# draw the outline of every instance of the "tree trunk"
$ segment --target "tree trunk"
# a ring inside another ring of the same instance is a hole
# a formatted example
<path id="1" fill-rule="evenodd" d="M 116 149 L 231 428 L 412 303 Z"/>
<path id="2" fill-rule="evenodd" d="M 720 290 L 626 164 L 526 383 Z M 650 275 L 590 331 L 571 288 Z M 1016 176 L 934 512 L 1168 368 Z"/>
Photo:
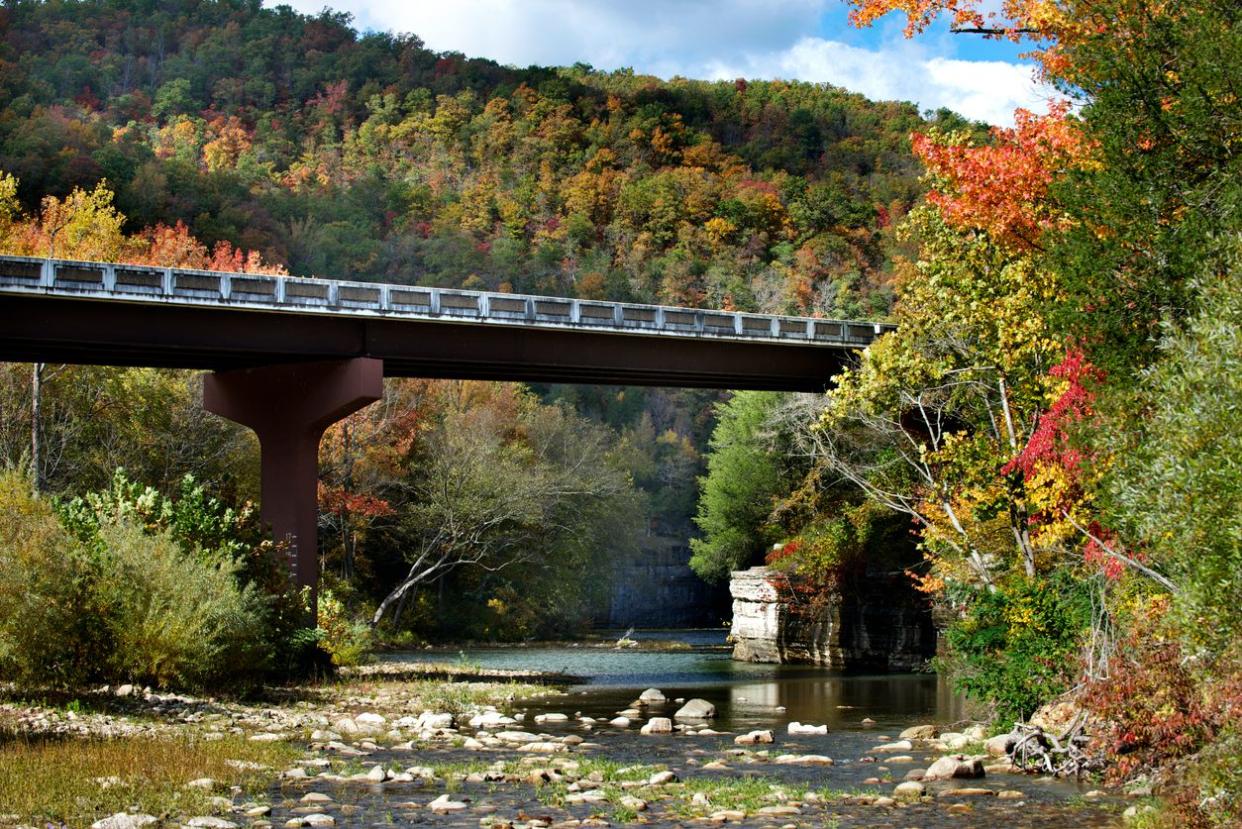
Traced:
<path id="1" fill-rule="evenodd" d="M 31 430 L 31 475 L 35 493 L 39 493 L 42 489 L 41 430 L 41 410 L 42 376 L 46 364 L 39 362 L 33 364 L 32 377 Z"/>

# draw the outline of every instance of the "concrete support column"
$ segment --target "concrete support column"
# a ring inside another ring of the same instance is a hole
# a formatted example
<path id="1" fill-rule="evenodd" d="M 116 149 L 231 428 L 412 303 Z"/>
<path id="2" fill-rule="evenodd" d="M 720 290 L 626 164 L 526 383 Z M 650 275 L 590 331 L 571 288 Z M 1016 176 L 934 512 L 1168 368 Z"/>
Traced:
<path id="1" fill-rule="evenodd" d="M 383 362 L 378 359 L 360 358 L 346 360 L 284 365 L 220 372 L 204 376 L 203 405 L 208 411 L 247 426 L 257 434 L 261 447 L 261 514 L 277 540 L 289 542 L 295 583 L 312 589 L 312 602 L 319 576 L 317 522 L 318 447 L 321 436 L 329 425 L 379 399 L 382 395 Z"/>

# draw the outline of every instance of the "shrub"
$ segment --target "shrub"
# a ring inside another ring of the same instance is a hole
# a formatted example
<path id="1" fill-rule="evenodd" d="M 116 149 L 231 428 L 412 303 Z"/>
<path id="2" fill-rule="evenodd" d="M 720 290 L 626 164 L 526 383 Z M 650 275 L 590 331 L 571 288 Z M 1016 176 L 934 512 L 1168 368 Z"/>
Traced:
<path id="1" fill-rule="evenodd" d="M 62 528 L 47 501 L 35 498 L 27 478 L 12 471 L 0 472 L 0 675 L 24 683 L 74 685 L 87 681 L 92 671 L 92 656 L 106 651 L 105 629 L 91 595 L 92 569 L 90 559 L 82 546 Z"/>
<path id="2" fill-rule="evenodd" d="M 1047 579 L 1017 579 L 995 591 L 978 590 L 966 597 L 966 613 L 947 628 L 946 637 L 951 653 L 942 663 L 954 674 L 957 687 L 972 697 L 991 703 L 999 722 L 1026 720 L 1040 705 L 1068 691 L 1079 674 L 1082 636 L 1091 622 L 1089 586 L 1062 572 Z"/>
<path id="3" fill-rule="evenodd" d="M 133 522 L 124 519 L 99 527 L 101 549 L 93 592 L 97 605 L 108 608 L 106 619 L 112 646 L 107 658 L 112 676 L 165 686 L 192 687 L 256 679 L 266 666 L 263 606 L 254 588 L 237 584 L 238 563 L 220 553 L 186 554 L 167 531 L 148 534 Z"/>
<path id="4" fill-rule="evenodd" d="M 348 666 L 361 664 L 369 658 L 373 645 L 371 629 L 366 623 L 351 617 L 342 601 L 335 596 L 330 589 L 320 590 L 318 602 L 318 645 L 329 654 L 333 665 Z"/>
<path id="5" fill-rule="evenodd" d="M 0 668 L 7 676 L 28 685 L 76 686 L 98 681 L 131 681 L 188 687 L 235 684 L 255 680 L 266 665 L 265 608 L 255 589 L 237 582 L 238 563 L 223 551 L 183 550 L 167 530 L 150 531 L 131 513 L 113 513 L 96 522 L 86 538 L 76 537 L 60 524 L 49 503 L 35 497 L 27 480 L 13 472 L 0 475 Z"/>

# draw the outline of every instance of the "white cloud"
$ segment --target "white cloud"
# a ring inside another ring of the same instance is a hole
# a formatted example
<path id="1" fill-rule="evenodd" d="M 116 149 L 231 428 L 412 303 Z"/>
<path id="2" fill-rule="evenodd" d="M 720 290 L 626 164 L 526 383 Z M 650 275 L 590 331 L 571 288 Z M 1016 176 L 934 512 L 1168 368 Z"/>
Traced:
<path id="1" fill-rule="evenodd" d="M 705 67 L 709 78 L 778 78 L 830 83 L 878 100 L 914 100 L 923 109 L 946 107 L 967 117 L 1001 125 L 1012 125 L 1014 108 L 1046 111 L 1049 91 L 1035 82 L 1031 66 L 1000 61 L 971 61 L 927 55 L 914 41 L 889 42 L 877 49 L 865 49 L 830 40 L 807 37 L 787 49 L 734 62 L 716 61 Z"/>
<path id="2" fill-rule="evenodd" d="M 356 0 L 328 0 L 335 9 L 354 13 L 359 27 L 415 33 L 434 51 L 456 51 L 514 65 L 566 65 L 581 61 L 602 69 L 626 67 L 667 78 L 674 75 L 696 78 L 779 78 L 831 83 L 876 99 L 915 101 L 923 110 L 945 106 L 971 118 L 1006 125 L 1012 123 L 1013 108 L 1046 109 L 1045 94 L 1034 84 L 1029 66 L 1001 61 L 970 61 L 947 57 L 950 47 L 933 37 L 914 41 L 886 37 L 873 49 L 808 35 L 816 31 L 832 0 L 579 0 L 395 0 L 385 3 Z M 285 0 L 304 12 L 314 13 L 324 6 L 324 0 Z"/>

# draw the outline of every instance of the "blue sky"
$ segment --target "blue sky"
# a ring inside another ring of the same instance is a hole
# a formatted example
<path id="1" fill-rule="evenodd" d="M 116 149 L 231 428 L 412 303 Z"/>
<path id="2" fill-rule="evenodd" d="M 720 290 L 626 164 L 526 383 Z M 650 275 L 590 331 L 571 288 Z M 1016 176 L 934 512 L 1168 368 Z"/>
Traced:
<path id="1" fill-rule="evenodd" d="M 299 10 L 313 14 L 325 6 L 352 13 L 360 29 L 417 33 L 430 48 L 492 59 L 512 65 L 588 63 L 603 70 L 625 67 L 667 78 L 674 75 L 696 78 L 781 78 L 832 83 L 877 99 L 914 101 L 925 109 L 946 106 L 974 119 L 1010 125 L 1015 107 L 1044 111 L 1050 92 L 1036 85 L 1030 63 L 1020 60 L 1021 45 L 950 33 L 942 22 L 910 41 L 903 37 L 904 18 L 897 13 L 862 31 L 849 26 L 844 0 L 285 0 Z"/>

